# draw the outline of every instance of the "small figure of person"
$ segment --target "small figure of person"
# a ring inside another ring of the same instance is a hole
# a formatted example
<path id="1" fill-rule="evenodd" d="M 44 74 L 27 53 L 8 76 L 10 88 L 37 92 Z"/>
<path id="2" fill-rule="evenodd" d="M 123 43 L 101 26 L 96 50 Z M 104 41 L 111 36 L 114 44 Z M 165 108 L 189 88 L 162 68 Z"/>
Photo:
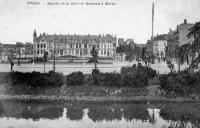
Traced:
<path id="1" fill-rule="evenodd" d="M 20 59 L 18 59 L 18 66 L 20 66 Z"/>

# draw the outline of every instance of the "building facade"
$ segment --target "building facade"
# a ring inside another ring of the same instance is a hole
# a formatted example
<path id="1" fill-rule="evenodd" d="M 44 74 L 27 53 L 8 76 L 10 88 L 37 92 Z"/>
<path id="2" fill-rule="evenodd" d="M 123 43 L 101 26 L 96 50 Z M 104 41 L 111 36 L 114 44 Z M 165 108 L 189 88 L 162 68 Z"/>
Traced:
<path id="1" fill-rule="evenodd" d="M 167 40 L 155 40 L 153 46 L 153 52 L 154 56 L 159 57 L 164 57 L 165 55 L 166 48 L 167 44 Z"/>
<path id="2" fill-rule="evenodd" d="M 153 40 L 151 39 L 152 40 L 147 40 L 146 48 L 146 52 L 147 56 L 152 56 L 153 54 Z"/>
<path id="3" fill-rule="evenodd" d="M 0 60 L 5 61 L 9 60 L 8 59 L 8 56 L 12 54 L 14 57 L 14 59 L 26 59 L 28 57 L 33 57 L 33 44 L 29 42 L 26 42 L 25 44 L 21 42 L 16 42 L 16 44 L 4 44 L 0 43 Z"/>
<path id="4" fill-rule="evenodd" d="M 166 46 L 167 48 L 167 43 L 168 35 L 166 34 L 161 34 L 163 35 L 158 35 L 154 38 L 153 45 L 153 52 L 154 56 L 159 57 L 164 57 L 165 56 Z"/>
<path id="5" fill-rule="evenodd" d="M 186 18 L 183 23 L 179 25 L 178 24 L 176 30 L 172 31 L 171 29 L 170 32 L 168 34 L 168 38 L 167 42 L 168 50 L 169 50 L 173 53 L 172 57 L 173 57 L 177 56 L 175 54 L 175 50 L 176 52 L 177 48 L 183 45 L 188 43 L 192 43 L 193 42 L 193 38 L 188 38 L 188 36 L 187 36 L 190 31 L 190 28 L 194 26 L 194 24 L 188 23 L 187 22 Z"/>
<path id="6" fill-rule="evenodd" d="M 33 41 L 34 55 L 37 57 L 42 57 L 46 51 L 47 52 L 49 57 L 53 57 L 55 52 L 55 56 L 68 56 L 85 57 L 91 57 L 90 51 L 94 45 L 98 50 L 100 58 L 101 57 L 111 57 L 115 56 L 116 52 L 116 37 L 109 35 L 103 36 L 105 35 L 97 35 L 99 36 L 93 35 L 48 35 L 44 33 L 37 36 L 37 34 L 35 30 L 33 36 Z"/>

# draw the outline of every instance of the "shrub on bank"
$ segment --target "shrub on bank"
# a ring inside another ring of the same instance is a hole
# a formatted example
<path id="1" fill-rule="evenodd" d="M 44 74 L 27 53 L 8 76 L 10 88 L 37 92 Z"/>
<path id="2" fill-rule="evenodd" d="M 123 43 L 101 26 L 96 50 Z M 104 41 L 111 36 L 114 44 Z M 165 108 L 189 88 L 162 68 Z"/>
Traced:
<path id="1" fill-rule="evenodd" d="M 148 76 L 143 72 L 130 72 L 132 73 L 128 73 L 123 76 L 123 82 L 122 80 L 123 86 L 135 87 L 137 88 L 139 87 L 143 87 L 148 86 Z"/>
<path id="2" fill-rule="evenodd" d="M 139 88 L 137 87 L 143 87 L 148 86 L 148 80 L 156 76 L 156 71 L 151 68 L 144 66 L 141 65 L 137 66 L 135 64 L 131 67 L 122 67 L 121 72 L 122 73 L 102 73 L 98 71 L 94 71 L 93 69 L 92 75 L 93 85 L 97 85 L 112 86 L 126 86 Z"/>
<path id="3" fill-rule="evenodd" d="M 101 73 L 93 75 L 93 83 L 94 85 L 107 86 L 121 86 L 122 78 L 120 74 L 118 73 Z"/>
<path id="4" fill-rule="evenodd" d="M 133 74 L 142 73 L 142 74 L 146 73 L 145 76 L 146 74 L 148 78 L 152 78 L 156 76 L 156 70 L 153 69 L 149 67 L 145 66 L 142 66 L 140 63 L 138 66 L 135 64 L 134 63 L 132 67 L 122 67 L 121 72 L 122 76 L 123 75 L 130 73 L 135 73 Z"/>
<path id="5" fill-rule="evenodd" d="M 170 74 L 160 76 L 159 80 L 160 78 L 161 89 L 166 90 L 164 91 L 168 94 L 174 93 L 178 95 L 185 95 L 195 93 L 199 93 L 200 91 L 200 73 L 196 72 L 197 73 L 185 71 L 182 71 L 178 73 L 168 73 Z"/>
<path id="6" fill-rule="evenodd" d="M 10 72 L 8 76 L 9 76 L 9 81 L 11 82 L 12 86 L 16 86 L 20 84 L 23 85 L 29 86 L 34 88 L 35 87 L 42 87 L 51 86 L 53 87 L 58 86 L 62 86 L 60 85 L 64 84 L 64 78 L 62 74 L 54 72 L 45 73 L 45 74 L 39 72 L 35 72 L 35 71 L 30 73 L 28 72 L 25 73 L 16 71 L 17 72 Z"/>
<path id="7" fill-rule="evenodd" d="M 143 66 L 140 64 L 138 66 L 134 64 L 132 67 L 122 67 L 121 72 L 123 78 L 122 83 L 123 86 L 138 87 L 143 87 L 148 86 L 148 81 L 151 77 L 152 78 L 156 76 L 156 71 L 149 67 Z"/>
<path id="8" fill-rule="evenodd" d="M 82 85 L 83 84 L 84 74 L 83 73 L 79 71 L 80 72 L 74 72 L 68 75 L 67 74 L 67 78 L 66 83 L 69 85 Z"/>

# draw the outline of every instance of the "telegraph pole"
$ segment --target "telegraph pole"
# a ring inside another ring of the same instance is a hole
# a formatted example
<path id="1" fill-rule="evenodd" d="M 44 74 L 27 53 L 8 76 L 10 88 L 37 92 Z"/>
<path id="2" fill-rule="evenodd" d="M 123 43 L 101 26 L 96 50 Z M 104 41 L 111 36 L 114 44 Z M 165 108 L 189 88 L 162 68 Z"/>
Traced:
<path id="1" fill-rule="evenodd" d="M 152 5 L 152 41 L 154 37 L 154 2 Z"/>

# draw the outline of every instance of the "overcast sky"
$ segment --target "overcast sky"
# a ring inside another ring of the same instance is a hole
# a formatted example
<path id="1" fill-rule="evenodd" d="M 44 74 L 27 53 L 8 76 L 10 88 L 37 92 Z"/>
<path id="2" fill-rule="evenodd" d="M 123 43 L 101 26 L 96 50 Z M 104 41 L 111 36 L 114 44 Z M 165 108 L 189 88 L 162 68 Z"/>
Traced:
<path id="1" fill-rule="evenodd" d="M 200 21 L 200 0 L 58 0 L 0 0 L 0 42 L 5 43 L 16 43 L 17 41 L 22 42 L 32 42 L 33 38 L 32 37 L 34 29 L 36 29 L 37 34 L 45 32 L 49 34 L 75 34 L 107 34 L 105 33 L 116 35 L 117 37 L 128 38 L 132 38 L 138 43 L 146 43 L 146 40 L 151 37 L 151 19 L 152 3 L 155 2 L 155 22 L 154 35 L 159 34 L 168 33 L 169 28 L 175 29 L 177 24 L 181 24 L 185 18 L 190 23 L 194 23 Z M 117 5 L 111 5 L 107 6 L 103 5 L 92 5 L 94 6 L 88 5 L 47 5 L 47 2 L 57 2 L 55 1 L 67 3 L 76 2 L 113 2 Z M 30 1 L 40 1 L 40 5 L 26 5 Z"/>

